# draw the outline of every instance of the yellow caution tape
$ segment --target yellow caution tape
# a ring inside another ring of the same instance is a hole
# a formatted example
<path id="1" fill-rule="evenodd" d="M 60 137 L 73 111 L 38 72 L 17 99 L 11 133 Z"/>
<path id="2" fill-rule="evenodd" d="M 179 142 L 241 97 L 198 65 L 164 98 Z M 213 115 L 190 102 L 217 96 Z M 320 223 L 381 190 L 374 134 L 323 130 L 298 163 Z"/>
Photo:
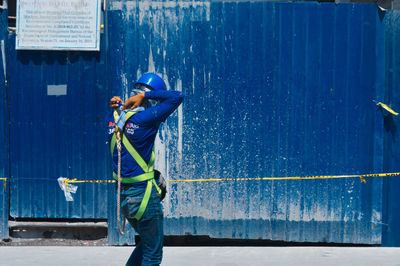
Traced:
<path id="1" fill-rule="evenodd" d="M 374 174 L 352 175 L 347 175 L 325 176 L 307 176 L 299 177 L 301 176 L 291 177 L 272 177 L 250 178 L 230 178 L 200 179 L 196 179 L 174 180 L 167 180 L 167 182 L 207 182 L 228 181 L 239 181 L 262 180 L 299 180 L 304 179 L 302 180 L 311 179 L 327 179 L 350 178 L 360 178 L 360 182 L 366 183 L 366 182 L 365 178 L 372 177 L 381 177 L 396 176 L 400 176 L 400 173 L 380 173 L 378 174 Z"/>
<path id="2" fill-rule="evenodd" d="M 117 181 L 113 180 L 77 180 L 77 178 L 73 179 L 65 179 L 65 182 L 68 183 L 114 183 Z"/>
<path id="3" fill-rule="evenodd" d="M 396 112 L 386 105 L 386 104 L 380 102 L 376 104 L 379 105 L 386 110 L 392 114 L 397 116 L 399 113 Z"/>
<path id="4" fill-rule="evenodd" d="M 6 186 L 7 178 L 0 178 L 0 180 L 4 180 L 4 189 L 6 189 Z"/>
<path id="5" fill-rule="evenodd" d="M 65 184 L 68 190 L 70 190 L 68 186 L 69 183 L 115 183 L 115 180 L 77 180 L 77 178 L 73 179 L 69 179 L 65 178 L 63 181 Z"/>
<path id="6" fill-rule="evenodd" d="M 292 180 L 327 179 L 351 178 L 360 178 L 361 183 L 366 183 L 365 178 L 376 177 L 400 176 L 400 172 L 395 173 L 382 173 L 374 174 L 352 175 L 347 175 L 325 176 L 307 176 L 299 177 L 301 176 L 287 177 L 271 177 L 249 178 L 220 178 L 198 179 L 192 179 L 170 180 L 165 180 L 168 182 L 210 182 L 233 181 L 249 181 L 272 180 Z M 115 180 L 79 180 L 75 179 L 65 179 L 64 182 L 68 187 L 68 183 L 115 183 Z"/>

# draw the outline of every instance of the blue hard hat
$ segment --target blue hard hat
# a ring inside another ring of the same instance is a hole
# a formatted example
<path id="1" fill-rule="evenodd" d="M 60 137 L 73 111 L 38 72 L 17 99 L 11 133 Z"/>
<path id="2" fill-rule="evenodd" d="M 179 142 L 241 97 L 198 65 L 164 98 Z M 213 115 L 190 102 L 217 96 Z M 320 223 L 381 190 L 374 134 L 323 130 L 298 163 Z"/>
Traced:
<path id="1" fill-rule="evenodd" d="M 142 75 L 137 82 L 135 82 L 134 86 L 137 87 L 137 85 L 144 85 L 148 87 L 153 90 L 167 90 L 166 84 L 165 83 L 161 77 L 156 74 L 152 73 L 147 73 L 143 75 Z"/>

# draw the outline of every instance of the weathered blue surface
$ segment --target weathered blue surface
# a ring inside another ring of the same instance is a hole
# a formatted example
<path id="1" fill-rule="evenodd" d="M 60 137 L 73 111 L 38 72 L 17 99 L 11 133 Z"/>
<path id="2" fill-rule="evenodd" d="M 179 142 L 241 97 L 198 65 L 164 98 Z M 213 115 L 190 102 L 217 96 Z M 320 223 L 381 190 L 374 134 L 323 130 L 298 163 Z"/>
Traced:
<path id="1" fill-rule="evenodd" d="M 0 231 L 0 239 L 5 239 L 9 237 L 8 223 L 9 203 L 9 192 L 8 194 L 9 189 L 9 185 L 8 180 L 6 186 L 4 185 L 5 181 L 1 180 L 0 181 Z M 4 167 L 6 166 L 1 166 Z"/>
<path id="2" fill-rule="evenodd" d="M 120 95 L 126 98 L 134 82 L 141 74 L 150 71 L 160 74 L 167 82 L 168 88 L 185 91 L 185 102 L 162 127 L 156 141 L 157 155 L 156 167 L 170 179 L 190 179 L 359 174 L 398 170 L 398 119 L 378 110 L 374 101 L 382 101 L 400 111 L 398 45 L 399 34 L 398 11 L 389 12 L 384 16 L 374 4 L 342 4 L 198 1 L 185 2 L 167 1 L 109 1 L 100 53 L 82 52 L 14 51 L 15 35 L 9 37 L 9 73 L 11 124 L 11 216 L 21 218 L 109 218 L 109 244 L 135 243 L 131 227 L 122 238 L 117 234 L 115 184 L 79 184 L 73 202 L 67 203 L 56 181 L 59 176 L 81 179 L 110 179 L 111 167 L 108 148 L 105 142 L 104 116 L 108 111 L 108 101 L 112 95 Z M 397 210 L 399 178 L 369 179 L 363 185 L 359 179 L 169 183 L 169 193 L 164 201 L 165 217 L 165 233 L 169 235 L 205 235 L 218 238 L 239 238 L 315 242 L 358 243 L 400 245 L 400 217 Z M 6 189 L 0 196 L 1 216 L 0 229 L 7 232 L 8 196 Z M 0 94 L 0 118 L 3 125 L 7 125 L 6 93 L 4 89 Z M 47 96 L 47 85 L 65 85 L 68 95 Z M 0 150 L 1 171 L 8 175 L 8 151 Z M 8 128 L 3 126 L 0 133 L 0 139 L 7 143 L 2 149 L 8 150 Z"/>
<path id="3" fill-rule="evenodd" d="M 9 131 L 8 120 L 9 122 L 8 113 L 8 103 L 7 105 L 8 90 L 6 82 L 6 67 L 5 69 L 6 61 L 7 23 L 7 16 L 8 18 L 7 10 L 0 10 L 0 126 L 0 174 L 0 178 L 7 178 L 7 180 L 0 180 L 0 239 L 9 237 L 8 224 L 9 200 L 9 156 L 8 158 L 9 150 Z"/>
<path id="4" fill-rule="evenodd" d="M 385 27 L 385 85 L 384 96 L 385 102 L 392 106 L 394 110 L 398 112 L 400 108 L 400 50 L 398 46 L 400 39 L 400 12 L 396 11 L 386 13 L 383 20 Z M 392 177 L 384 178 L 383 200 L 384 198 L 383 221 L 384 222 L 382 244 L 388 246 L 400 246 L 400 214 L 399 210 L 400 188 L 400 178 Z M 400 126 L 399 117 L 388 114 L 388 112 L 382 110 L 384 131 L 384 142 L 383 167 L 384 171 L 392 172 L 396 172 L 400 171 L 400 159 L 399 128 Z"/>
<path id="5" fill-rule="evenodd" d="M 77 192 L 74 196 L 74 202 L 66 202 L 64 195 L 57 183 L 59 177 L 77 178 L 81 180 L 106 179 L 111 175 L 108 163 L 108 148 L 105 141 L 104 117 L 108 107 L 107 99 L 111 96 L 107 90 L 106 60 L 106 48 L 101 53 L 93 52 L 19 51 L 15 51 L 15 35 L 11 35 L 9 40 L 10 50 L 10 76 L 11 136 L 11 199 L 10 216 L 20 218 L 107 218 L 107 188 L 110 184 L 80 184 Z M 47 96 L 47 85 L 67 85 L 67 95 L 59 96 Z"/>
<path id="6" fill-rule="evenodd" d="M 338 4 L 249 2 L 169 2 L 111 1 L 108 14 L 110 52 L 110 85 L 116 94 L 126 95 L 137 77 L 148 71 L 155 71 L 168 80 L 170 89 L 183 90 L 186 96 L 183 106 L 164 124 L 157 142 L 157 167 L 170 179 L 329 175 L 370 173 L 383 169 L 373 154 L 381 152 L 382 144 L 374 137 L 382 118 L 373 101 L 382 93 L 377 90 L 377 47 L 377 31 L 383 31 L 376 4 Z M 165 233 L 171 235 L 194 234 L 222 238 L 242 238 L 298 241 L 380 244 L 382 231 L 382 179 L 376 178 L 362 184 L 359 179 L 214 182 L 169 184 L 169 193 L 165 201 Z M 114 244 L 125 242 L 113 227 L 109 232 L 109 241 Z M 114 211 L 109 217 L 109 221 L 115 221 Z"/>

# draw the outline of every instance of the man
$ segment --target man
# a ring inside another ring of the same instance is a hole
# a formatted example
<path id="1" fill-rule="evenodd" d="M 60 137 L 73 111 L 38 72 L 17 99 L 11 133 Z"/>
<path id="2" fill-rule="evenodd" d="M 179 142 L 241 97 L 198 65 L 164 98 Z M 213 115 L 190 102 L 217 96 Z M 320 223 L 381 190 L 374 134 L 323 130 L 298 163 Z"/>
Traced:
<path id="1" fill-rule="evenodd" d="M 183 101 L 184 93 L 177 91 L 167 91 L 166 84 L 158 75 L 151 73 L 146 73 L 136 83 L 131 97 L 123 104 L 122 112 L 118 113 L 117 108 L 123 103 L 119 96 L 114 96 L 110 101 L 110 106 L 116 110 L 108 115 L 106 119 L 108 126 L 108 137 L 111 144 L 111 149 L 113 160 L 114 178 L 118 170 L 118 154 L 114 131 L 116 122 L 123 129 L 121 153 L 121 211 L 140 236 L 140 241 L 129 258 L 126 265 L 159 265 L 162 259 L 163 237 L 163 215 L 160 196 L 159 181 L 155 179 L 153 167 L 154 161 L 154 143 L 160 123 L 165 121 Z M 126 112 L 129 108 L 132 111 Z"/>

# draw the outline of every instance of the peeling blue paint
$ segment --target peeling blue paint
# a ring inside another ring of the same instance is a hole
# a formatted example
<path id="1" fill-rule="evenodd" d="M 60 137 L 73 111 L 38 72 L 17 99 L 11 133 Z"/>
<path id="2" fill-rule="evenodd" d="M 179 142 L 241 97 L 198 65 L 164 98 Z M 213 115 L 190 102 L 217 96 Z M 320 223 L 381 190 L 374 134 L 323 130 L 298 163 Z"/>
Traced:
<path id="1" fill-rule="evenodd" d="M 109 165 L 109 149 L 105 142 L 104 118 L 108 108 L 109 91 L 107 91 L 106 62 L 106 49 L 99 52 L 21 51 L 15 51 L 15 34 L 9 36 L 10 93 L 11 133 L 11 198 L 10 215 L 15 218 L 84 218 L 107 219 L 107 191 L 109 184 L 80 184 L 72 202 L 67 202 L 57 182 L 58 177 L 76 178 L 83 180 L 109 179 L 111 172 Z M 48 95 L 48 85 L 65 85 L 69 88 L 65 96 Z M 105 46 L 103 37 L 102 46 Z"/>
<path id="2" fill-rule="evenodd" d="M 0 126 L 0 143 L 1 141 L 0 150 L 0 178 L 6 178 L 6 180 L 0 180 L 0 239 L 8 238 L 9 234 L 8 227 L 9 199 L 9 156 L 8 158 L 9 150 L 9 130 L 8 123 L 9 119 L 8 114 L 8 93 L 6 81 L 6 54 L 7 26 L 7 20 L 8 14 L 7 10 L 0 10 Z"/>
<path id="3" fill-rule="evenodd" d="M 400 53 L 398 46 L 400 39 L 400 27 L 399 23 L 400 17 L 400 12 L 396 11 L 391 11 L 386 14 L 384 18 L 385 28 L 385 42 L 384 46 L 386 51 L 385 70 L 384 98 L 385 102 L 396 110 L 400 110 L 400 69 L 399 65 Z M 400 179 L 395 177 L 389 177 L 384 179 L 383 200 L 383 221 L 386 226 L 383 227 L 383 232 L 382 243 L 386 246 L 400 246 L 400 213 L 398 208 L 398 204 L 400 192 Z M 393 116 L 382 110 L 384 134 L 383 143 L 384 148 L 383 159 L 383 171 L 400 171 L 399 159 L 400 161 L 399 130 L 400 125 L 398 116 Z"/>
<path id="4" fill-rule="evenodd" d="M 376 6 L 371 4 L 342 5 L 309 3 L 235 2 L 158 2 L 112 1 L 108 12 L 110 40 L 110 49 L 117 52 L 110 55 L 110 82 L 119 94 L 126 95 L 133 80 L 146 71 L 154 71 L 166 78 L 171 88 L 184 91 L 186 96 L 181 113 L 177 112 L 164 124 L 157 143 L 158 155 L 157 167 L 170 179 L 244 178 L 249 177 L 324 175 L 372 173 L 377 170 L 373 155 L 377 145 L 374 133 L 381 115 L 375 108 L 376 88 L 376 31 L 383 30 Z M 208 182 L 169 184 L 169 193 L 164 203 L 165 213 L 165 234 L 170 235 L 207 235 L 220 238 L 243 238 L 294 241 L 380 244 L 382 232 L 382 193 L 373 193 L 382 189 L 382 179 L 371 179 L 364 185 L 357 179 L 333 180 Z M 109 241 L 113 244 L 127 243 L 127 236 L 119 238 L 114 222 L 109 227 Z M 115 221 L 115 203 L 109 213 L 109 221 Z"/>
<path id="5" fill-rule="evenodd" d="M 382 13 L 374 4 L 358 4 L 203 1 L 110 1 L 104 18 L 105 30 L 101 37 L 101 52 L 14 51 L 15 36 L 10 34 L 8 44 L 11 126 L 11 201 L 10 216 L 18 218 L 109 218 L 109 244 L 134 244 L 134 232 L 127 224 L 127 233 L 121 238 L 116 229 L 115 184 L 80 184 L 73 202 L 67 203 L 56 181 L 59 176 L 83 179 L 111 179 L 111 165 L 105 135 L 104 117 L 108 111 L 108 100 L 114 95 L 127 96 L 135 80 L 146 71 L 156 72 L 165 79 L 169 88 L 186 92 L 185 102 L 161 127 L 156 143 L 156 167 L 169 179 L 190 179 L 359 174 L 397 171 L 397 119 L 379 111 L 374 100 L 384 102 L 400 110 L 398 90 L 398 11 Z M 325 242 L 400 245 L 400 218 L 396 209 L 398 198 L 398 178 L 369 178 L 364 185 L 359 179 L 169 183 L 167 196 L 164 202 L 166 235 L 205 235 L 218 238 L 266 239 L 302 242 Z M 7 231 L 8 195 L 0 192 L 0 232 Z M 48 85 L 67 85 L 66 96 L 49 96 L 47 92 Z M 0 151 L 4 174 L 8 174 L 7 151 Z M 0 139 L 9 142 L 5 126 L 0 133 Z M 6 123 L 9 110 L 1 109 L 0 113 Z M 4 89 L 0 99 L 3 103 L 7 98 Z"/>

